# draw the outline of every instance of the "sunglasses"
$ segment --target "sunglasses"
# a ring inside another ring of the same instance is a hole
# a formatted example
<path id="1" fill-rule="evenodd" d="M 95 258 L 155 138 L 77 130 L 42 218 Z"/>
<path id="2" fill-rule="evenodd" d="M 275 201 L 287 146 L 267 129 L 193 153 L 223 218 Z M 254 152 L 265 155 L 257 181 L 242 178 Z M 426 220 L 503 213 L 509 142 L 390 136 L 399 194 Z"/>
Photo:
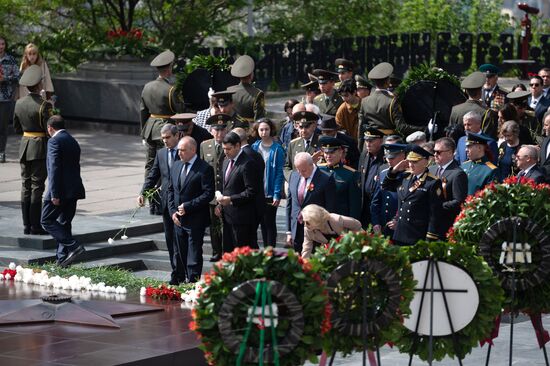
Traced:
<path id="1" fill-rule="evenodd" d="M 434 154 L 438 154 L 437 155 L 444 153 L 445 152 L 451 151 L 449 150 L 434 150 Z"/>
<path id="2" fill-rule="evenodd" d="M 532 83 L 534 84 L 529 84 L 531 88 L 532 87 L 538 87 L 541 85 L 538 83 Z"/>

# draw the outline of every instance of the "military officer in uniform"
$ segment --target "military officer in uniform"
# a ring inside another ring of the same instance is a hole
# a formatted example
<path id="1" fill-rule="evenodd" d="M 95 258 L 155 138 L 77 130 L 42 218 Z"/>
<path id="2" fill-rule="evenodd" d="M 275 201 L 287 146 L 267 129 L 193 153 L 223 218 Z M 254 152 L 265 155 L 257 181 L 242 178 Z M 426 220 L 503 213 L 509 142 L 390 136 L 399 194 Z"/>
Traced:
<path id="1" fill-rule="evenodd" d="M 229 132 L 230 131 L 235 128 L 240 127 L 244 129 L 248 132 L 250 126 L 249 122 L 238 114 L 235 109 L 235 105 L 233 101 L 233 96 L 235 93 L 234 91 L 226 90 L 211 94 L 217 99 L 217 103 L 221 114 L 225 114 L 230 116 L 231 118 L 228 122 L 227 128 Z"/>
<path id="2" fill-rule="evenodd" d="M 532 94 L 528 91 L 518 91 L 507 94 L 507 98 L 517 111 L 517 121 L 520 126 L 520 133 L 519 137 L 522 144 L 526 144 L 531 145 L 536 143 L 537 137 L 541 132 L 541 125 L 539 124 L 534 111 L 528 104 L 528 97 Z"/>
<path id="3" fill-rule="evenodd" d="M 507 90 L 501 88 L 498 84 L 498 75 L 500 71 L 499 68 L 494 65 L 490 64 L 484 64 L 480 66 L 479 71 L 485 74 L 486 78 L 485 83 L 483 86 L 483 92 L 482 99 L 485 106 L 494 110 L 497 111 L 503 106 L 505 102 L 506 94 L 508 94 Z"/>
<path id="4" fill-rule="evenodd" d="M 231 75 L 240 79 L 240 83 L 236 86 L 230 87 L 228 90 L 235 92 L 232 98 L 234 103 L 234 108 L 237 114 L 240 116 L 250 124 L 259 119 L 265 117 L 266 113 L 265 108 L 265 99 L 263 91 L 255 87 L 252 83 L 254 76 L 254 61 L 249 55 L 241 55 L 234 63 L 231 67 Z"/>
<path id="5" fill-rule="evenodd" d="M 309 104 L 313 104 L 314 102 L 315 97 L 319 95 L 321 93 L 319 89 L 319 82 L 316 80 L 312 80 L 305 84 L 301 85 L 301 88 L 305 90 L 305 94 L 303 98 L 302 97 L 302 102 L 304 105 Z"/>
<path id="6" fill-rule="evenodd" d="M 193 113 L 180 113 L 175 115 L 171 116 L 171 120 L 173 120 L 178 130 L 179 134 L 179 140 L 185 136 L 189 136 L 193 138 L 196 142 L 198 147 L 204 141 L 208 140 L 214 137 L 209 133 L 207 129 L 200 126 L 194 123 L 193 120 L 197 115 Z"/>
<path id="7" fill-rule="evenodd" d="M 354 169 L 358 167 L 359 158 L 360 154 L 357 147 L 357 143 L 354 139 L 342 132 L 338 130 L 338 126 L 335 117 L 330 117 L 323 119 L 319 127 L 323 136 L 328 136 L 336 138 L 342 142 L 342 146 L 345 147 L 345 156 L 344 163 Z"/>
<path id="8" fill-rule="evenodd" d="M 398 210 L 394 220 L 389 223 L 388 227 L 394 230 L 393 239 L 397 245 L 413 245 L 420 240 L 436 240 L 443 239 L 445 234 L 440 221 L 443 199 L 441 181 L 428 172 L 429 157 L 433 155 L 417 145 L 409 145 L 409 152 L 406 159 L 389 169 L 382 185 L 383 189 L 397 192 L 398 202 Z M 410 172 L 400 183 L 396 176 L 408 168 Z"/>
<path id="9" fill-rule="evenodd" d="M 319 144 L 318 143 L 319 135 L 317 131 L 317 125 L 318 117 L 315 113 L 307 111 L 301 111 L 293 114 L 293 119 L 298 126 L 299 133 L 299 137 L 291 141 L 287 150 L 286 159 L 284 167 L 284 173 L 286 181 L 288 182 L 292 171 L 294 170 L 294 158 L 298 152 L 307 152 L 314 157 L 312 158 L 315 164 L 322 155 Z"/>
<path id="10" fill-rule="evenodd" d="M 223 173 L 222 168 L 225 155 L 223 151 L 223 140 L 227 132 L 227 125 L 231 120 L 231 116 L 224 114 L 214 115 L 207 119 L 206 124 L 211 127 L 211 131 L 214 137 L 201 143 L 200 148 L 200 157 L 214 168 L 215 190 L 220 192 L 223 190 L 222 181 Z M 215 197 L 210 203 L 210 212 L 211 224 L 210 229 L 211 243 L 213 252 L 210 261 L 213 262 L 220 260 L 223 253 L 222 246 L 222 240 L 223 224 L 221 218 L 215 215 L 215 209 L 217 205 Z"/>
<path id="11" fill-rule="evenodd" d="M 345 153 L 341 140 L 333 137 L 325 136 L 319 137 L 319 143 L 323 152 L 326 163 L 318 164 L 321 170 L 333 175 L 336 185 L 336 190 L 335 194 L 338 199 L 336 202 L 336 206 L 333 212 L 345 216 L 351 217 L 359 220 L 361 212 L 361 195 L 359 187 L 360 175 L 356 170 L 344 164 L 343 160 Z"/>
<path id="12" fill-rule="evenodd" d="M 375 189 L 372 198 L 372 202 L 370 207 L 371 211 L 371 220 L 373 227 L 374 233 L 380 233 L 391 238 L 394 232 L 387 224 L 394 219 L 397 212 L 398 203 L 397 192 L 383 189 L 381 185 L 388 173 L 389 169 L 394 167 L 406 158 L 406 153 L 407 145 L 399 143 L 387 143 L 383 145 L 385 154 L 384 157 L 388 163 L 388 167 L 380 172 L 379 178 L 376 182 Z M 399 172 L 392 178 L 398 181 L 394 183 L 400 185 L 406 174 L 405 172 Z"/>
<path id="13" fill-rule="evenodd" d="M 369 81 L 362 76 L 360 75 L 355 75 L 354 77 L 356 84 L 357 90 L 356 92 L 357 96 L 361 98 L 361 100 L 369 96 L 371 92 L 372 86 Z"/>
<path id="14" fill-rule="evenodd" d="M 363 132 L 366 126 L 375 128 L 381 131 L 386 135 L 399 133 L 403 136 L 407 136 L 412 133 L 421 129 L 421 127 L 406 124 L 402 114 L 401 108 L 394 94 L 388 90 L 390 78 L 393 71 L 393 66 L 386 61 L 375 66 L 368 74 L 368 78 L 374 82 L 375 88 L 367 98 L 362 99 L 359 114 L 359 122 Z"/>
<path id="15" fill-rule="evenodd" d="M 315 97 L 313 103 L 319 107 L 320 113 L 335 116 L 339 107 L 343 102 L 343 100 L 335 90 L 335 79 L 338 74 L 325 70 L 319 69 L 315 69 L 312 73 L 318 81 L 321 94 Z"/>
<path id="16" fill-rule="evenodd" d="M 461 164 L 461 168 L 464 170 L 468 177 L 468 195 L 474 194 L 486 185 L 495 180 L 497 171 L 497 167 L 489 161 L 486 155 L 487 144 L 491 139 L 481 134 L 467 133 L 466 149 L 469 160 Z"/>
<path id="17" fill-rule="evenodd" d="M 497 133 L 497 123 L 498 117 L 494 111 L 482 105 L 482 88 L 486 80 L 485 76 L 482 72 L 476 71 L 467 76 L 461 83 L 461 86 L 469 97 L 465 102 L 452 107 L 449 123 L 450 135 L 456 142 L 464 133 L 463 118 L 466 113 L 473 111 L 482 116 L 482 124 L 481 128 L 484 133 L 496 139 Z"/>
<path id="18" fill-rule="evenodd" d="M 50 102 L 43 100 L 40 94 L 42 75 L 41 67 L 32 64 L 24 73 L 18 84 L 28 87 L 29 94 L 19 99 L 16 103 L 14 113 L 14 128 L 17 133 L 23 133 L 20 145 L 19 156 L 21 168 L 22 187 L 21 194 L 21 204 L 24 230 L 24 234 L 33 234 L 44 235 L 48 233 L 42 229 L 41 222 L 42 198 L 45 187 L 45 182 L 47 175 L 46 163 L 47 141 L 47 129 L 46 122 L 52 114 L 52 106 Z"/>
<path id="19" fill-rule="evenodd" d="M 336 71 L 338 74 L 339 82 L 335 84 L 335 88 L 338 89 L 340 85 L 340 83 L 344 81 L 349 79 L 353 80 L 354 63 L 351 61 L 344 58 L 337 58 L 335 61 Z"/>
<path id="20" fill-rule="evenodd" d="M 181 97 L 177 95 L 175 87 L 170 80 L 172 75 L 172 67 L 175 57 L 173 52 L 166 50 L 153 59 L 150 65 L 157 68 L 159 75 L 157 79 L 146 84 L 143 89 L 141 96 L 140 110 L 141 134 L 142 139 L 146 142 L 147 148 L 145 170 L 146 177 L 153 164 L 157 151 L 163 147 L 160 131 L 163 125 L 167 123 L 169 118 L 176 113 L 184 112 L 184 104 Z"/>

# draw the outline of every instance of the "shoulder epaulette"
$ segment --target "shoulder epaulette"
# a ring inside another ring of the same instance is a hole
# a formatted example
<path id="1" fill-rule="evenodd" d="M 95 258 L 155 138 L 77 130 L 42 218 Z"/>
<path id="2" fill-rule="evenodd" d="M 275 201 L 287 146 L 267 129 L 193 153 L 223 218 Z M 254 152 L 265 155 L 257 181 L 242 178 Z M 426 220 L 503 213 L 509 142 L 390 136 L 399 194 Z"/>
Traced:
<path id="1" fill-rule="evenodd" d="M 488 161 L 484 163 L 486 164 L 484 165 L 486 165 L 493 170 L 497 168 L 492 162 Z"/>
<path id="2" fill-rule="evenodd" d="M 428 173 L 427 176 L 433 179 L 439 179 L 438 177 L 431 173 Z"/>
<path id="3" fill-rule="evenodd" d="M 314 100 L 320 100 L 322 99 L 324 95 L 322 94 L 320 94 L 316 96 L 315 95 Z"/>
<path id="4" fill-rule="evenodd" d="M 322 167 L 328 166 L 327 165 L 327 163 L 318 163 L 317 166 Z"/>
<path id="5" fill-rule="evenodd" d="M 354 172 L 358 171 L 357 170 L 349 166 L 345 165 L 343 165 L 343 168 L 350 171 Z"/>
<path id="6" fill-rule="evenodd" d="M 291 142 L 294 142 L 302 138 L 300 137 L 298 137 L 293 139 L 292 138 Z"/>
<path id="7" fill-rule="evenodd" d="M 532 110 L 525 110 L 524 114 L 525 112 L 525 116 L 526 115 L 530 117 L 535 117 L 535 112 Z"/>

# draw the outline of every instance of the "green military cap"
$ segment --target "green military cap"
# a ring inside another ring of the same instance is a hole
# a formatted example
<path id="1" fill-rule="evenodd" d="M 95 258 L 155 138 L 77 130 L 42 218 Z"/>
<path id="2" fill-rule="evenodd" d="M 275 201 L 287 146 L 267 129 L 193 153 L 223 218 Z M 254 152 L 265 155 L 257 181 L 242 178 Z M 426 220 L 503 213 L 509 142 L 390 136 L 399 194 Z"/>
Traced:
<path id="1" fill-rule="evenodd" d="M 468 146 L 476 144 L 481 144 L 485 145 L 492 141 L 493 139 L 480 133 L 473 133 L 469 132 L 471 133 L 467 133 L 466 142 L 466 146 Z"/>
<path id="2" fill-rule="evenodd" d="M 481 88 L 485 83 L 485 76 L 486 75 L 481 72 L 477 71 L 475 71 L 462 80 L 461 85 L 462 88 L 467 89 L 474 89 Z"/>
<path id="3" fill-rule="evenodd" d="M 531 91 L 525 91 L 519 90 L 521 91 L 517 91 L 511 92 L 506 95 L 507 99 L 511 101 L 512 102 L 518 102 L 527 101 L 528 97 L 531 95 Z"/>
<path id="4" fill-rule="evenodd" d="M 363 76 L 359 75 L 355 75 L 354 78 L 356 82 L 356 85 L 357 89 L 372 89 L 372 84 L 366 79 Z"/>
<path id="5" fill-rule="evenodd" d="M 343 147 L 343 145 L 342 141 L 334 137 L 328 136 L 321 136 L 319 139 L 319 145 L 320 145 L 323 152 L 332 152 L 338 149 Z"/>
<path id="6" fill-rule="evenodd" d="M 319 91 L 319 85 L 318 81 L 314 80 L 316 81 L 311 81 L 305 84 L 301 85 L 301 88 L 305 89 L 307 91 Z"/>
<path id="7" fill-rule="evenodd" d="M 231 75 L 238 78 L 243 78 L 249 76 L 254 70 L 255 65 L 254 61 L 251 56 L 245 55 L 241 55 L 231 66 Z"/>
<path id="8" fill-rule="evenodd" d="M 372 80 L 378 80 L 385 79 L 389 78 L 392 74 L 394 69 L 392 65 L 391 64 L 386 62 L 382 62 L 373 67 L 368 74 L 368 78 Z"/>
<path id="9" fill-rule="evenodd" d="M 232 120 L 232 117 L 226 114 L 217 114 L 210 117 L 205 121 L 206 125 L 210 125 L 212 129 L 222 129 L 226 127 L 228 123 Z"/>
<path id="10" fill-rule="evenodd" d="M 338 58 L 335 60 L 336 72 L 339 73 L 348 72 L 353 71 L 354 67 L 354 63 L 344 58 Z"/>
<path id="11" fill-rule="evenodd" d="M 234 91 L 227 90 L 218 92 L 212 94 L 213 97 L 216 97 L 217 103 L 220 106 L 226 106 L 230 103 L 232 102 L 232 95 L 236 92 Z"/>
<path id="12" fill-rule="evenodd" d="M 19 82 L 20 85 L 25 86 L 34 86 L 38 84 L 39 84 L 42 79 L 42 72 L 41 68 L 37 65 L 32 65 L 29 67 L 24 71 L 22 76 Z"/>
<path id="13" fill-rule="evenodd" d="M 321 69 L 313 69 L 312 73 L 317 79 L 319 83 L 320 84 L 324 84 L 330 81 L 335 81 L 338 74 L 333 72 Z"/>
<path id="14" fill-rule="evenodd" d="M 165 50 L 167 51 L 164 51 L 158 55 L 151 61 L 150 66 L 155 67 L 162 67 L 168 65 L 173 62 L 175 58 L 175 54 L 171 51 L 169 50 Z"/>
<path id="15" fill-rule="evenodd" d="M 293 121 L 297 122 L 301 127 L 307 127 L 313 123 L 317 122 L 318 118 L 317 114 L 307 111 L 301 111 L 294 113 L 292 116 Z"/>
<path id="16" fill-rule="evenodd" d="M 378 138 L 382 138 L 385 134 L 381 131 L 373 127 L 368 127 L 364 133 L 364 139 L 366 140 L 370 140 Z"/>
<path id="17" fill-rule="evenodd" d="M 487 76 L 492 76 L 496 75 L 500 73 L 500 69 L 496 66 L 492 64 L 484 64 L 479 67 L 479 71 L 483 73 Z"/>

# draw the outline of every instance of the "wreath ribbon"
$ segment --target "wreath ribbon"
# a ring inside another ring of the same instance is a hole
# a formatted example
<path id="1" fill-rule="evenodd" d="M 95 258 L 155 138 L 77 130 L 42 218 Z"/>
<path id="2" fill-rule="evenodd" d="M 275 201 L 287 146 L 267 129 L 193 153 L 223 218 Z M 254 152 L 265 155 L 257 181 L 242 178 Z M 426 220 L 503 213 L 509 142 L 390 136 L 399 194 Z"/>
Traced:
<path id="1" fill-rule="evenodd" d="M 488 344 L 492 346 L 494 346 L 494 344 L 493 340 L 498 337 L 501 320 L 501 316 L 500 314 L 495 318 L 494 322 L 494 326 L 493 329 L 488 337 L 484 339 L 479 342 L 480 346 L 481 347 L 482 347 L 486 344 Z"/>
<path id="2" fill-rule="evenodd" d="M 542 323 L 541 315 L 540 311 L 536 313 L 529 313 L 529 316 L 532 324 L 535 331 L 536 337 L 538 342 L 539 348 L 543 348 L 545 344 L 549 342 L 550 340 L 550 335 L 548 331 L 544 329 L 544 327 Z"/>

